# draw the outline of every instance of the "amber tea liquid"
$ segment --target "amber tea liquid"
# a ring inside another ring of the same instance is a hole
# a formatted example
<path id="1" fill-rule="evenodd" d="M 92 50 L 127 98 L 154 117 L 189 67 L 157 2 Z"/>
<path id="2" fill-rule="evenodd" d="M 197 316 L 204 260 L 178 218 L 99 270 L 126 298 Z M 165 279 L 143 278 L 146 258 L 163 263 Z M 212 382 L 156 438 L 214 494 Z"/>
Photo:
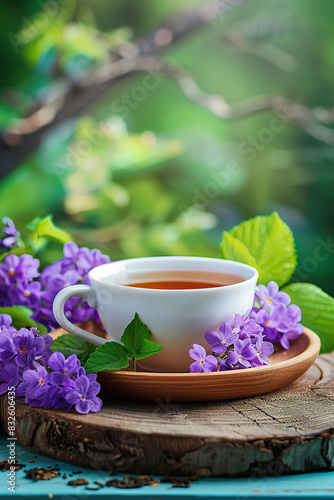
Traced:
<path id="1" fill-rule="evenodd" d="M 162 272 L 145 273 L 129 279 L 134 282 L 124 285 L 129 287 L 163 290 L 185 290 L 211 288 L 226 286 L 242 282 L 245 280 L 237 275 L 222 273 L 215 273 L 203 271 L 160 271 Z"/>

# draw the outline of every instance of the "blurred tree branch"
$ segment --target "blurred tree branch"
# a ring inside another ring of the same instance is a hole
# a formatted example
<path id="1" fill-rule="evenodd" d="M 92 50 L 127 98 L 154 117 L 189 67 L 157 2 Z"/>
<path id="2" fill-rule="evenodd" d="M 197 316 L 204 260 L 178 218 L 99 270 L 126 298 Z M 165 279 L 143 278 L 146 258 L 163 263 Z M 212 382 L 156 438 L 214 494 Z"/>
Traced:
<path id="1" fill-rule="evenodd" d="M 156 67 L 161 72 L 175 79 L 186 97 L 197 104 L 207 109 L 216 116 L 224 120 L 241 118 L 262 111 L 272 111 L 277 114 L 282 118 L 300 127 L 311 136 L 329 145 L 334 145 L 334 130 L 322 124 L 321 122 L 327 123 L 334 120 L 334 114 L 332 110 L 328 110 L 321 108 L 309 108 L 303 104 L 291 101 L 280 95 L 262 95 L 253 97 L 239 102 L 232 105 L 227 103 L 221 95 L 204 93 L 197 85 L 193 77 L 183 68 L 176 67 L 160 61 Z"/>
<path id="2" fill-rule="evenodd" d="M 127 43 L 110 51 L 110 59 L 100 68 L 95 69 L 81 80 L 73 82 L 63 80 L 60 89 L 51 93 L 35 112 L 2 132 L 0 140 L 0 153 L 2 160 L 0 176 L 4 176 L 37 147 L 41 140 L 45 131 L 67 118 L 80 115 L 87 108 L 125 77 L 143 68 L 143 63 L 151 61 L 152 56 L 156 56 L 162 51 L 173 45 L 199 29 L 204 27 L 215 19 L 224 15 L 234 8 L 229 0 L 213 0 L 198 7 L 170 18 L 151 34 L 135 43 Z M 155 67 L 145 66 L 146 70 L 150 69 L 154 71 Z M 240 0 L 239 5 L 245 0 Z"/>
<path id="3" fill-rule="evenodd" d="M 201 6 L 169 19 L 153 33 L 135 43 L 127 43 L 111 50 L 109 60 L 99 67 L 95 68 L 77 81 L 61 80 L 58 90 L 53 89 L 35 111 L 1 133 L 0 152 L 2 158 L 1 175 L 4 176 L 37 147 L 46 131 L 66 118 L 78 116 L 91 105 L 123 79 L 139 71 L 159 72 L 174 79 L 188 99 L 207 109 L 216 116 L 224 120 L 238 118 L 257 112 L 269 110 L 279 113 L 291 122 L 301 126 L 308 134 L 330 145 L 334 145 L 334 131 L 321 123 L 333 120 L 332 110 L 310 109 L 302 104 L 291 102 L 281 96 L 258 96 L 232 105 L 227 103 L 222 96 L 205 93 L 197 85 L 193 77 L 183 68 L 177 67 L 163 61 L 158 57 L 161 52 L 218 18 L 223 16 L 236 7 L 230 0 L 213 0 Z M 248 52 L 254 52 L 253 48 L 238 35 L 238 39 L 228 37 L 229 42 Z M 268 52 L 257 54 L 268 60 Z M 242 0 L 236 5 L 242 4 Z"/>
<path id="4" fill-rule="evenodd" d="M 248 40 L 246 40 L 239 34 L 233 31 L 222 35 L 222 40 L 228 44 L 233 46 L 240 52 L 249 54 L 253 54 L 258 57 L 286 72 L 290 72 L 294 70 L 297 63 L 294 57 L 269 43 L 253 43 Z"/>

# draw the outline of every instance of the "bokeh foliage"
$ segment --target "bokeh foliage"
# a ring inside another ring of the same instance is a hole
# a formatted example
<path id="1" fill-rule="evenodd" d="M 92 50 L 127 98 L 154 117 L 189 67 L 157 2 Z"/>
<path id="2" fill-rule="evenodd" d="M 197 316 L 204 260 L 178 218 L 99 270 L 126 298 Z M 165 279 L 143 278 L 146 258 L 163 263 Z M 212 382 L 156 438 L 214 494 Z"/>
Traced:
<path id="1" fill-rule="evenodd" d="M 333 207 L 334 182 L 332 147 L 309 136 L 302 128 L 290 123 L 273 132 L 271 126 L 272 112 L 257 113 L 237 120 L 221 120 L 185 97 L 176 82 L 166 77 L 160 78 L 152 90 L 147 90 L 144 99 L 132 99 L 131 106 L 124 104 L 122 96 L 143 95 L 145 72 L 124 80 L 79 117 L 67 120 L 46 133 L 39 148 L 0 182 L 0 214 L 11 216 L 20 227 L 38 217 L 53 213 L 55 222 L 71 234 L 78 243 L 100 248 L 113 259 L 149 255 L 180 254 L 218 256 L 221 233 L 248 217 L 277 210 L 294 232 L 299 258 L 299 279 L 316 283 L 329 293 L 334 294 L 334 252 L 328 250 L 321 260 L 316 258 L 316 248 L 329 238 L 334 238 Z M 303 0 L 253 0 L 236 7 L 209 27 L 170 47 L 163 55 L 164 60 L 183 66 L 192 74 L 199 87 L 209 93 L 221 95 L 231 104 L 261 94 L 280 94 L 311 107 L 333 107 L 333 64 L 334 54 L 332 22 L 334 5 L 326 0 L 307 2 Z M 14 11 L 11 0 L 3 0 L 1 10 L 3 72 L 0 111 L 0 127 L 7 126 L 26 114 L 41 93 L 61 92 L 66 82 L 78 80 L 85 71 L 104 61 L 110 48 L 148 34 L 169 15 L 204 2 L 194 0 L 159 2 L 152 0 L 108 0 L 64 0 L 61 12 L 38 27 L 34 16 L 47 8 L 48 2 L 16 0 Z M 252 45 L 251 51 L 239 50 L 225 39 L 231 31 Z M 60 250 L 50 248 L 44 260 L 52 261 Z M 21 37 L 22 43 L 16 46 L 17 36 Z"/>

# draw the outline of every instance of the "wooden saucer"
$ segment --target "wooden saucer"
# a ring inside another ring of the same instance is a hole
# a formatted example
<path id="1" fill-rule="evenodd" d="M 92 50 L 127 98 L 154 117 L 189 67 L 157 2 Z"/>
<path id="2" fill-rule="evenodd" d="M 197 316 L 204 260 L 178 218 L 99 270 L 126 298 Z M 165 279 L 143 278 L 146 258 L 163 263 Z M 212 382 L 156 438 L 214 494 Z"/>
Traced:
<path id="1" fill-rule="evenodd" d="M 284 350 L 278 345 L 270 359 L 271 365 L 254 368 L 212 373 L 161 373 L 155 372 L 107 371 L 99 372 L 98 379 L 102 388 L 102 393 L 107 394 L 111 397 L 141 401 L 169 400 L 171 402 L 195 402 L 218 401 L 242 398 L 264 394 L 286 387 L 306 372 L 314 362 L 320 351 L 320 340 L 316 333 L 305 327 L 304 333 L 297 339 L 291 342 L 289 350 Z M 54 338 L 66 332 L 61 328 L 51 334 Z M 96 326 L 93 331 L 97 333 Z"/>

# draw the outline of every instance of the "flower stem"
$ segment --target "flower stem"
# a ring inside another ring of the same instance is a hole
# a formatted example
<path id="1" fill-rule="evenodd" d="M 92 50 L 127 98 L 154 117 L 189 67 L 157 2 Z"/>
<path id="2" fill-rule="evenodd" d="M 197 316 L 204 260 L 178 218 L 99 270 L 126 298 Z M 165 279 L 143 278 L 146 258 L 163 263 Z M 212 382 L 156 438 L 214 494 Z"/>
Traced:
<path id="1" fill-rule="evenodd" d="M 137 371 L 136 366 L 136 361 L 133 357 L 133 371 Z"/>

